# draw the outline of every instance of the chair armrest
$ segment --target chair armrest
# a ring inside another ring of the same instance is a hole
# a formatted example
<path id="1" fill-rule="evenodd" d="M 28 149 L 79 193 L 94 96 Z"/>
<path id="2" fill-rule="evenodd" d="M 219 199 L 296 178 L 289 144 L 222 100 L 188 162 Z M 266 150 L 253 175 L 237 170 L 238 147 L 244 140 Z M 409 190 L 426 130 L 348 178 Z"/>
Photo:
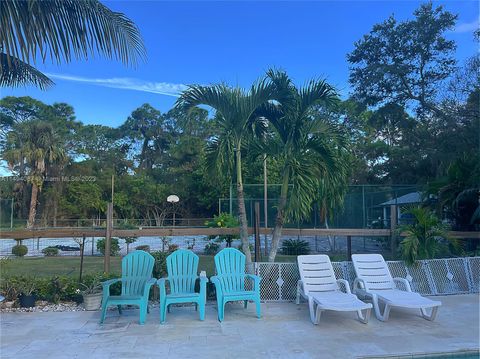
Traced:
<path id="1" fill-rule="evenodd" d="M 261 277 L 260 277 L 256 275 L 250 274 L 245 274 L 245 277 L 250 279 L 254 281 L 254 289 L 255 291 L 260 290 L 260 285 Z"/>
<path id="2" fill-rule="evenodd" d="M 405 287 L 405 291 L 410 292 L 412 292 L 410 284 L 405 278 L 395 277 L 397 278 L 393 278 L 394 281 L 397 288 L 397 289 L 402 290 L 398 285 L 397 282 L 398 282 L 402 283 Z"/>
<path id="3" fill-rule="evenodd" d="M 345 289 L 345 293 L 350 294 L 351 294 L 351 290 L 348 281 L 347 281 L 343 279 L 338 279 L 337 282 L 338 283 L 340 287 L 344 287 Z"/>
<path id="4" fill-rule="evenodd" d="M 209 278 L 212 283 L 214 283 L 216 292 L 217 294 L 217 299 L 220 294 L 221 297 L 223 290 L 222 292 L 222 287 L 220 282 L 217 276 L 213 276 Z"/>
<path id="5" fill-rule="evenodd" d="M 365 292 L 366 292 L 366 288 L 364 280 L 357 277 L 358 278 L 355 278 L 353 285 L 353 293 L 356 294 L 357 294 L 362 291 Z"/>
<path id="6" fill-rule="evenodd" d="M 144 296 L 148 297 L 150 290 L 151 286 L 155 284 L 157 282 L 156 278 L 150 278 L 145 284 L 143 296 L 146 297 Z"/>
<path id="7" fill-rule="evenodd" d="M 123 281 L 122 280 L 122 278 L 115 278 L 103 282 L 101 283 L 103 288 L 103 297 L 106 298 L 110 295 L 110 286 L 115 283 Z"/>
<path id="8" fill-rule="evenodd" d="M 200 290 L 200 294 L 202 298 L 205 298 L 206 294 L 206 286 L 208 282 L 209 281 L 207 277 L 205 277 L 199 276 L 200 284 L 199 286 Z"/>

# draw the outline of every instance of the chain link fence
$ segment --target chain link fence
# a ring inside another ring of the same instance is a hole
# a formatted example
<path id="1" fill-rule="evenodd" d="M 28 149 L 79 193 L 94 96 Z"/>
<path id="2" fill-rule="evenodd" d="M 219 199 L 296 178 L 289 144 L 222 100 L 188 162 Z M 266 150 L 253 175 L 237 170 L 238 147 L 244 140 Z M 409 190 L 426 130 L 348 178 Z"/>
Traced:
<path id="1" fill-rule="evenodd" d="M 480 269 L 480 257 L 466 257 L 464 258 L 456 258 L 425 260 L 418 261 L 412 266 L 408 266 L 402 261 L 388 261 L 387 263 L 393 277 L 401 277 L 406 279 L 410 282 L 412 290 L 423 295 L 441 295 L 479 293 Z M 297 263 L 255 263 L 255 274 L 262 276 L 261 287 L 261 300 L 266 301 L 292 301 L 296 299 L 297 293 L 297 283 L 300 278 Z M 337 279 L 346 279 L 352 287 L 355 276 L 353 262 L 331 262 Z"/>

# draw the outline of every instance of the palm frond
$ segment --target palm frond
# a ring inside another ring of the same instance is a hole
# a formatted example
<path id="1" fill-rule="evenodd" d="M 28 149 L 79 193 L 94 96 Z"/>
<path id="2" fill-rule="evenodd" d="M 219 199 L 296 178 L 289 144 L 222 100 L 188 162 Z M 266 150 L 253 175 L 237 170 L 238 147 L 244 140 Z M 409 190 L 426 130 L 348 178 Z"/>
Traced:
<path id="1" fill-rule="evenodd" d="M 144 59 L 146 53 L 142 38 L 136 25 L 122 13 L 113 12 L 97 0 L 52 0 L 48 1 L 32 0 L 28 1 L 18 0 L 5 0 L 0 2 L 0 47 L 7 55 L 8 60 L 16 58 L 28 63 L 35 62 L 38 55 L 44 63 L 47 56 L 57 63 L 64 61 L 69 62 L 74 58 L 79 59 L 87 59 L 97 52 L 109 58 L 114 58 L 126 64 L 137 64 L 138 60 Z"/>
<path id="2" fill-rule="evenodd" d="M 33 67 L 18 59 L 11 56 L 10 58 L 4 53 L 0 53 L 0 87 L 16 87 L 32 85 L 44 90 L 54 85 L 54 82 L 45 75 Z"/>

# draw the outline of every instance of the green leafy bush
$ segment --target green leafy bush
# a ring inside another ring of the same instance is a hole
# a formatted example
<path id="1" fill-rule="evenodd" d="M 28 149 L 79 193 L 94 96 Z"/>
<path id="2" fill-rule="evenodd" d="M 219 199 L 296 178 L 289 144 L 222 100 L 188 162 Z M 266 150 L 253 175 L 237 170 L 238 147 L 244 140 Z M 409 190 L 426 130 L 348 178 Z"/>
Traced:
<path id="1" fill-rule="evenodd" d="M 38 295 L 40 299 L 46 300 L 50 302 L 57 303 L 61 301 L 79 301 L 79 289 L 80 289 L 78 281 L 74 278 L 65 276 L 54 276 L 56 277 L 38 279 L 37 283 L 38 287 Z"/>
<path id="2" fill-rule="evenodd" d="M 53 256 L 57 256 L 59 253 L 59 252 L 58 248 L 54 247 L 47 247 L 43 249 L 42 252 L 45 256 L 49 257 Z"/>
<path id="3" fill-rule="evenodd" d="M 288 255 L 304 255 L 309 254 L 310 250 L 310 247 L 308 242 L 304 240 L 298 239 L 288 239 L 284 241 L 283 241 L 281 250 L 283 254 Z"/>
<path id="4" fill-rule="evenodd" d="M 27 246 L 20 244 L 18 244 L 12 247 L 12 254 L 18 257 L 22 257 L 26 255 L 28 253 L 28 249 Z"/>
<path id="5" fill-rule="evenodd" d="M 140 250 L 148 252 L 150 252 L 150 246 L 148 245 L 140 245 L 135 247 L 136 250 Z"/>
<path id="6" fill-rule="evenodd" d="M 397 234 L 404 234 L 405 238 L 401 241 L 400 246 L 402 257 L 407 264 L 413 264 L 416 260 L 423 259 L 432 259 L 442 253 L 448 253 L 449 250 L 455 253 L 460 253 L 462 249 L 457 239 L 451 237 L 448 232 L 448 226 L 444 225 L 436 215 L 430 209 L 422 207 L 412 207 L 405 213 L 413 215 L 413 223 L 399 226 L 397 230 Z"/>
<path id="7" fill-rule="evenodd" d="M 213 220 L 208 221 L 204 222 L 207 227 L 216 228 L 234 228 L 239 227 L 239 223 L 236 217 L 228 213 L 221 213 L 217 216 L 214 216 Z M 234 239 L 238 239 L 240 237 L 237 235 L 220 235 L 216 236 L 209 236 L 209 239 L 214 240 L 221 242 L 225 241 L 227 247 L 231 247 L 231 243 L 232 243 Z"/>
<path id="8" fill-rule="evenodd" d="M 117 256 L 120 250 L 119 242 L 117 238 L 111 238 L 111 242 L 110 255 L 112 256 Z M 105 238 L 101 238 L 103 239 L 98 240 L 96 244 L 96 247 L 99 252 L 103 255 L 105 255 Z"/>
<path id="9" fill-rule="evenodd" d="M 242 244 L 240 243 L 237 248 L 239 250 L 243 253 L 244 253 Z M 254 250 L 254 246 L 253 244 L 249 244 L 249 248 L 250 252 L 253 252 Z"/>
<path id="10" fill-rule="evenodd" d="M 169 244 L 168 247 L 168 252 L 171 253 L 172 253 L 180 247 L 176 244 Z"/>
<path id="11" fill-rule="evenodd" d="M 150 254 L 155 258 L 155 263 L 153 273 L 153 277 L 156 278 L 161 278 L 165 276 L 167 274 L 166 259 L 169 254 L 169 253 L 161 251 L 155 251 Z"/>
<path id="12" fill-rule="evenodd" d="M 220 246 L 219 244 L 214 242 L 210 242 L 205 245 L 204 252 L 205 255 L 215 255 L 219 250 Z"/>

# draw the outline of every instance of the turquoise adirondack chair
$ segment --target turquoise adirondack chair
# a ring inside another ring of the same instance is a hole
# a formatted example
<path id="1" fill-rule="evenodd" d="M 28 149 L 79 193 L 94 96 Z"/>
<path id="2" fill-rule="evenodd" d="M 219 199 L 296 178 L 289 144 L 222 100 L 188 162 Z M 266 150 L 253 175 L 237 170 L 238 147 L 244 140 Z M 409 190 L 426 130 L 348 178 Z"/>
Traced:
<path id="1" fill-rule="evenodd" d="M 231 248 L 225 248 L 214 257 L 217 275 L 210 278 L 215 285 L 218 309 L 218 320 L 221 322 L 224 318 L 224 309 L 226 302 L 244 300 L 244 308 L 247 308 L 248 301 L 254 301 L 256 305 L 256 313 L 258 318 L 260 318 L 260 285 L 261 277 L 245 273 L 245 255 L 237 249 Z M 253 280 L 253 290 L 245 290 L 245 279 Z"/>
<path id="2" fill-rule="evenodd" d="M 190 250 L 179 249 L 167 257 L 167 267 L 168 277 L 159 279 L 157 283 L 160 289 L 160 319 L 161 323 L 165 322 L 167 310 L 169 309 L 169 305 L 176 303 L 195 303 L 195 310 L 199 308 L 200 320 L 204 320 L 205 314 L 206 292 L 206 284 L 209 280 L 205 277 L 198 276 L 198 267 L 199 257 Z M 200 293 L 195 292 L 195 282 L 200 277 Z M 167 294 L 166 287 L 166 281 L 168 281 L 170 286 L 170 293 Z"/>
<path id="3" fill-rule="evenodd" d="M 101 324 L 105 320 L 107 308 L 110 306 L 117 305 L 120 314 L 122 313 L 121 309 L 121 305 L 138 305 L 140 309 L 140 324 L 145 324 L 146 315 L 148 311 L 148 299 L 151 286 L 156 282 L 156 278 L 152 278 L 152 274 L 155 260 L 148 252 L 137 250 L 125 256 L 122 260 L 122 277 L 114 279 L 108 280 L 102 283 L 103 289 Z M 121 281 L 122 285 L 121 295 L 115 296 L 110 294 L 110 285 Z"/>

